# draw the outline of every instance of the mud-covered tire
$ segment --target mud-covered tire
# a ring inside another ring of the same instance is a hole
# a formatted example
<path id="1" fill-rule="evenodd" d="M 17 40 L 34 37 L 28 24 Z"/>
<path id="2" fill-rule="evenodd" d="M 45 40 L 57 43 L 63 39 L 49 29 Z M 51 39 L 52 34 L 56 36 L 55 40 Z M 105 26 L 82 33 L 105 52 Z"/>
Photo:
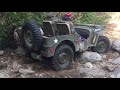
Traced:
<path id="1" fill-rule="evenodd" d="M 70 46 L 66 45 L 63 45 L 59 46 L 56 50 L 54 56 L 51 58 L 50 62 L 53 70 L 59 71 L 67 69 L 71 66 L 72 61 L 74 58 L 74 54 L 73 50 Z M 62 59 L 63 59 L 63 60 L 62 61 Z"/>
<path id="2" fill-rule="evenodd" d="M 34 21 L 29 21 L 25 23 L 24 24 L 22 28 L 22 39 L 23 41 L 22 42 L 24 47 L 27 48 L 28 51 L 33 52 L 31 51 L 35 52 L 39 51 L 42 45 L 42 35 L 39 28 L 37 23 Z M 30 38 L 31 38 L 31 41 L 27 39 Z M 28 34 L 28 38 L 27 36 Z"/>
<path id="3" fill-rule="evenodd" d="M 100 53 L 104 53 L 108 51 L 110 48 L 110 40 L 105 36 L 100 36 L 99 38 L 96 46 L 92 47 L 92 51 Z M 100 46 L 101 45 L 103 46 Z"/>

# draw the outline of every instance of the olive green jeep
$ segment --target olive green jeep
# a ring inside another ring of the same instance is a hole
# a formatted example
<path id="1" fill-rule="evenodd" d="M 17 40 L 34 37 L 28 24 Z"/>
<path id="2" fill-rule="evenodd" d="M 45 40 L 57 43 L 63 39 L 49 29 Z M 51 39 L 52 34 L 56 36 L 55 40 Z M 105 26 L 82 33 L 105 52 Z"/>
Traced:
<path id="1" fill-rule="evenodd" d="M 82 25 L 71 27 L 70 26 L 69 22 L 58 22 L 54 23 L 51 21 L 45 21 L 44 20 L 42 29 L 44 34 L 42 36 L 41 31 L 41 27 L 40 29 L 36 22 L 32 21 L 29 21 L 25 23 L 22 28 L 22 37 L 23 45 L 27 50 L 27 51 L 31 53 L 31 57 L 34 59 L 36 59 L 40 60 L 41 57 L 44 57 L 48 59 L 53 69 L 59 71 L 59 70 L 63 70 L 69 68 L 72 62 L 72 60 L 74 60 L 75 53 L 77 52 L 81 52 L 87 50 L 88 48 L 92 48 L 92 50 L 97 52 L 100 53 L 102 53 L 107 52 L 110 46 L 110 42 L 108 38 L 103 36 L 101 36 L 97 33 L 96 33 L 94 28 L 88 25 Z"/>

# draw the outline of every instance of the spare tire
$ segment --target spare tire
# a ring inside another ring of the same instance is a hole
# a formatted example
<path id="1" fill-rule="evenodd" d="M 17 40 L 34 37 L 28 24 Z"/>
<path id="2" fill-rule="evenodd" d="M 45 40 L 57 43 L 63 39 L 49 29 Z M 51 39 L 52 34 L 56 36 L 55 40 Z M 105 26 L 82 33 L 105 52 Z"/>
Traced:
<path id="1" fill-rule="evenodd" d="M 27 51 L 28 50 L 31 52 L 38 52 L 40 49 L 42 45 L 42 35 L 39 28 L 37 23 L 34 21 L 29 21 L 25 23 L 24 24 L 22 28 L 22 36 L 23 40 L 22 38 L 23 42 L 23 45 L 26 49 L 27 47 Z"/>

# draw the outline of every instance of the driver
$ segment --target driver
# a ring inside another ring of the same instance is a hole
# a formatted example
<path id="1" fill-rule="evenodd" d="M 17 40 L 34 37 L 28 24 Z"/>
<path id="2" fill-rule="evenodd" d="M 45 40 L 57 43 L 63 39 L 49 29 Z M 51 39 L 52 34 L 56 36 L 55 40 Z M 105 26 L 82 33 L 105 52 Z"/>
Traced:
<path id="1" fill-rule="evenodd" d="M 69 22 L 71 27 L 73 27 L 74 26 L 72 22 L 72 20 L 73 14 L 71 13 L 66 13 L 63 17 L 62 19 L 65 21 L 68 21 Z"/>
<path id="2" fill-rule="evenodd" d="M 71 27 L 73 30 L 73 31 L 77 32 L 77 29 L 72 27 L 74 27 L 74 26 L 72 22 L 72 20 L 73 14 L 71 13 L 67 13 L 63 16 L 63 20 L 68 21 L 69 22 Z M 80 35 L 80 41 L 86 41 L 86 39 Z"/>

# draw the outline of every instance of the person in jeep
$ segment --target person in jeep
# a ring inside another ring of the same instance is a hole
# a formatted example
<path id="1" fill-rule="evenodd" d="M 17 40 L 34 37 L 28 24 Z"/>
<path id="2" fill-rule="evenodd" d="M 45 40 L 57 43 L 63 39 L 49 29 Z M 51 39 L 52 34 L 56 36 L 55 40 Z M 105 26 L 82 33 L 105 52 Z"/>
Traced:
<path id="1" fill-rule="evenodd" d="M 72 27 L 73 32 L 77 32 L 78 31 L 77 28 L 74 28 L 74 24 L 72 22 L 73 14 L 71 13 L 65 13 L 64 17 L 63 15 L 63 20 L 69 22 L 70 24 L 71 29 Z M 80 35 L 80 41 L 86 41 L 86 39 Z"/>
<path id="2" fill-rule="evenodd" d="M 65 21 L 69 22 L 71 27 L 73 27 L 74 26 L 72 22 L 72 20 L 73 14 L 71 13 L 66 13 L 63 17 L 62 19 Z"/>

